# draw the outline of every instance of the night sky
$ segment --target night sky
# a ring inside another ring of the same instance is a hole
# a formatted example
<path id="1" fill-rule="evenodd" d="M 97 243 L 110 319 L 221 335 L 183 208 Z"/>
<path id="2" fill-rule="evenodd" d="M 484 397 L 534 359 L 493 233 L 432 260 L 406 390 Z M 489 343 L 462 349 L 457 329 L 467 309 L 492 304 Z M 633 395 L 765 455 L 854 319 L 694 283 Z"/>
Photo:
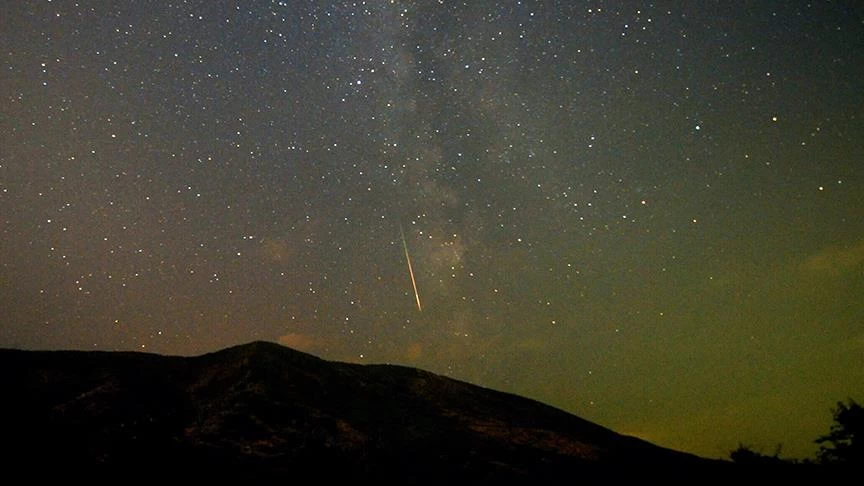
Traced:
<path id="1" fill-rule="evenodd" d="M 616 430 L 697 454 L 723 458 L 741 442 L 769 454 L 782 442 L 784 456 L 812 457 L 815 437 L 828 432 L 833 404 L 864 392 L 864 7 L 858 1 L 773 2 L 713 1 L 235 1 L 47 1 L 3 1 L 0 18 L 0 348 L 134 350 L 190 356 L 254 340 L 274 341 L 333 360 L 410 365 L 543 401 Z"/>

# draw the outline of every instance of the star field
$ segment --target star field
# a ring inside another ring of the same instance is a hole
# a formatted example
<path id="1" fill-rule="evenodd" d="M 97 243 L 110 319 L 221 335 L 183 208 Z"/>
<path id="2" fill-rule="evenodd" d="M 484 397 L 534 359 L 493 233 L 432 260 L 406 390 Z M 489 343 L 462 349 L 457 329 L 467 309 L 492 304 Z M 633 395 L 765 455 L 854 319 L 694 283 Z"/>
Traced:
<path id="1" fill-rule="evenodd" d="M 814 438 L 827 431 L 833 403 L 861 391 L 864 375 L 864 10 L 855 2 L 637 2 L 265 1 L 79 2 L 7 1 L 0 9 L 0 346 L 33 349 L 133 350 L 190 355 L 258 339 L 271 340 L 330 359 L 406 364 L 537 399 L 617 430 L 701 455 L 724 457 L 740 442 L 801 457 L 812 455 Z M 418 311 L 399 227 L 412 262 L 422 311 Z"/>

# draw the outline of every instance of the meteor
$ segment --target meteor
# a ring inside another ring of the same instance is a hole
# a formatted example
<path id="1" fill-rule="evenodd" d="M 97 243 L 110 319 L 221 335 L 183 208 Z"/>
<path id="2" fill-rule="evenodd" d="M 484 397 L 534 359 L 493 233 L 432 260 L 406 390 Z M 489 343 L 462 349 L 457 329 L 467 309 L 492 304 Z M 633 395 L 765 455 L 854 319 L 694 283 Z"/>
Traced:
<path id="1" fill-rule="evenodd" d="M 417 306 L 419 312 L 422 312 L 422 307 L 417 286 L 410 257 L 402 225 L 400 224 L 400 234 L 401 236 L 406 259 L 415 297 Z"/>

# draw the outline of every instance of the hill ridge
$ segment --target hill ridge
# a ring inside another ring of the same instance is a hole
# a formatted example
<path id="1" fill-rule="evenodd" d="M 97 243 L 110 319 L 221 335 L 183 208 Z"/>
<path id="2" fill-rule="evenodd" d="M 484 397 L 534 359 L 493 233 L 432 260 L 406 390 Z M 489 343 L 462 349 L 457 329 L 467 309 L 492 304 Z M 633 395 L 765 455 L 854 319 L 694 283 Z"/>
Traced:
<path id="1" fill-rule="evenodd" d="M 0 388 L 15 399 L 0 401 L 0 423 L 8 432 L 9 441 L 18 445 L 10 465 L 48 459 L 87 473 L 117 471 L 144 462 L 168 465 L 193 475 L 205 470 L 217 477 L 285 479 L 290 471 L 360 478 L 398 478 L 415 483 L 432 482 L 432 478 L 455 477 L 487 480 L 557 478 L 591 465 L 684 465 L 720 463 L 625 436 L 560 409 L 526 397 L 487 388 L 412 367 L 387 364 L 357 364 L 329 361 L 276 343 L 255 341 L 196 356 L 184 357 L 125 352 L 0 350 L 0 367 L 17 371 L 0 375 Z"/>

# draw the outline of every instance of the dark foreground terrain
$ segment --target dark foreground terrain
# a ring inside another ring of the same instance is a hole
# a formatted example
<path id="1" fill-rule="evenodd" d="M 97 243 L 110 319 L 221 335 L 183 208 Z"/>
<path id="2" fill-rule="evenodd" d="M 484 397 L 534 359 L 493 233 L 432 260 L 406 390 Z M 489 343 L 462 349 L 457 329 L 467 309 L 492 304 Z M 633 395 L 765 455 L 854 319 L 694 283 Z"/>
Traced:
<path id="1" fill-rule="evenodd" d="M 612 431 L 552 407 L 520 397 L 483 388 L 411 368 L 386 365 L 357 365 L 326 361 L 273 343 L 256 342 L 197 357 L 185 358 L 136 353 L 0 350 L 0 388 L 3 394 L 0 412 L 5 470 L 22 471 L 36 478 L 47 475 L 169 479 L 295 480 L 301 478 L 369 480 L 376 479 L 404 484 L 437 483 L 441 481 L 583 483 L 601 468 L 604 476 L 637 473 L 666 475 L 699 467 L 726 471 L 730 465 L 659 447 Z"/>

